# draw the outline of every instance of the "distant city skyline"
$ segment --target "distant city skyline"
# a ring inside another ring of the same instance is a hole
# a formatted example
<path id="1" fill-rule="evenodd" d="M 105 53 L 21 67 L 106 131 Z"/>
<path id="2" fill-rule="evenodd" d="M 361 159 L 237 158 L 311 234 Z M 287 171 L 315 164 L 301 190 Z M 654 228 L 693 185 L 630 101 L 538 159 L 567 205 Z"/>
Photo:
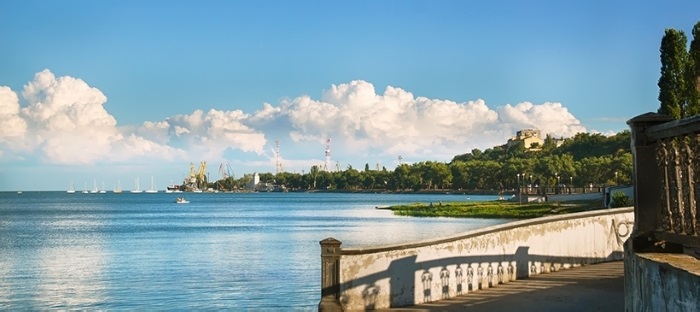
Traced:
<path id="1" fill-rule="evenodd" d="M 111 189 L 118 179 L 123 190 L 130 190 L 135 179 L 154 182 L 160 190 L 170 183 L 180 183 L 189 173 L 190 165 L 206 161 L 211 180 L 219 179 L 218 165 L 229 162 L 236 178 L 246 173 L 277 172 L 276 144 L 278 140 L 282 170 L 301 173 L 314 165 L 325 166 L 326 140 L 331 139 L 331 163 L 363 170 L 365 165 L 393 170 L 399 162 L 450 161 L 453 156 L 506 143 L 519 130 L 534 128 L 557 137 L 569 137 L 581 131 L 613 134 L 627 129 L 625 121 L 637 115 L 658 109 L 659 47 L 665 28 L 682 29 L 692 41 L 691 27 L 699 20 L 700 4 L 696 1 L 638 1 L 563 3 L 559 1 L 485 1 L 359 1 L 348 3 L 330 1 L 84 1 L 57 2 L 31 1 L 0 1 L 0 31 L 5 41 L 0 57 L 0 191 L 66 190 L 72 180 L 76 190 L 97 183 Z"/>

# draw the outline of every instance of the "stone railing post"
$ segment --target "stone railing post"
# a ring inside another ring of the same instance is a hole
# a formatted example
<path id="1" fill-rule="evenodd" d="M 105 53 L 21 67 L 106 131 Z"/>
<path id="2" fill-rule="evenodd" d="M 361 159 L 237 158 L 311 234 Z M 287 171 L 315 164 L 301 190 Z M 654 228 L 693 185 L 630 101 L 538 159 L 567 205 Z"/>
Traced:
<path id="1" fill-rule="evenodd" d="M 320 240 L 321 250 L 321 260 L 322 264 L 321 281 L 321 300 L 318 307 L 318 311 L 342 311 L 342 307 L 339 300 L 340 286 L 339 282 L 340 268 L 340 262 L 341 242 L 333 238 L 327 238 L 321 241 Z"/>
<path id="2" fill-rule="evenodd" d="M 627 122 L 631 131 L 631 150 L 633 155 L 634 169 L 634 195 L 635 217 L 634 228 L 632 236 L 634 249 L 644 249 L 648 243 L 648 234 L 657 229 L 662 205 L 662 197 L 661 193 L 664 187 L 661 183 L 661 172 L 657 159 L 656 143 L 649 140 L 645 133 L 646 128 L 674 120 L 670 116 L 654 113 L 647 113 L 633 118 Z"/>

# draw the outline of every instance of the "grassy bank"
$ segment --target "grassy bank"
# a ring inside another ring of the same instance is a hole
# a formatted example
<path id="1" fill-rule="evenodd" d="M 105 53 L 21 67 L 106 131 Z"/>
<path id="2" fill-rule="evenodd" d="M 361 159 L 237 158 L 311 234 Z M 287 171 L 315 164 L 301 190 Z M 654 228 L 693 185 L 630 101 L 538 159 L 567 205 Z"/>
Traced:
<path id="1" fill-rule="evenodd" d="M 392 210 L 395 215 L 422 217 L 443 217 L 466 218 L 494 218 L 523 219 L 540 217 L 544 216 L 592 210 L 601 208 L 601 204 L 597 201 L 586 201 L 551 203 L 536 203 L 518 204 L 517 202 L 495 201 L 488 202 L 457 202 L 435 203 L 416 203 L 408 205 L 401 205 L 379 208 L 377 209 L 385 209 Z"/>

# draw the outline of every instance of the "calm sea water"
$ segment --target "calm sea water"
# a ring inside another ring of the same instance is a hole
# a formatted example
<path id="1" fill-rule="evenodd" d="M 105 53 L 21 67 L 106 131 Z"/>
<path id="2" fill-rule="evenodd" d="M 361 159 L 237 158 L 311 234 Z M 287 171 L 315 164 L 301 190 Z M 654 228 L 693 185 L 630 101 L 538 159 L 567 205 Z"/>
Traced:
<path id="1" fill-rule="evenodd" d="M 315 310 L 320 299 L 320 240 L 331 237 L 341 240 L 344 247 L 381 245 L 433 238 L 506 222 L 498 220 L 399 217 L 374 207 L 403 203 L 468 200 L 466 195 L 416 195 L 305 193 L 267 193 L 185 194 L 191 204 L 174 204 L 177 194 L 88 194 L 57 192 L 0 193 L 0 310 L 91 309 L 129 310 L 198 309 L 276 310 L 280 309 Z M 492 200 L 496 197 L 471 195 L 469 200 Z"/>

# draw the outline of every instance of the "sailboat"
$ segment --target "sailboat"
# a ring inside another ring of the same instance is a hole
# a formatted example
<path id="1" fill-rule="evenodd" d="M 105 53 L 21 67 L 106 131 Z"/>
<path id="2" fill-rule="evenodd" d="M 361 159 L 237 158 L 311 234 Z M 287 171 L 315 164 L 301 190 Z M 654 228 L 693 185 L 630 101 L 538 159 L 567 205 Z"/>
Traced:
<path id="1" fill-rule="evenodd" d="M 150 189 L 145 191 L 147 193 L 156 193 L 158 192 L 155 187 L 154 184 L 153 176 L 151 176 L 151 184 Z"/>
<path id="2" fill-rule="evenodd" d="M 66 192 L 70 194 L 71 194 L 75 193 L 75 189 L 74 188 L 72 178 L 70 181 L 69 188 Z"/>
<path id="3" fill-rule="evenodd" d="M 139 180 L 139 179 L 138 176 L 135 180 L 135 188 L 129 192 L 133 193 L 140 193 L 144 192 L 140 189 Z"/>
<path id="4" fill-rule="evenodd" d="M 120 181 L 118 179 L 116 186 L 113 191 L 113 193 L 122 193 L 122 190 L 120 185 Z"/>
<path id="5" fill-rule="evenodd" d="M 92 193 L 98 193 L 98 187 L 97 189 L 96 179 L 94 179 L 93 184 L 93 189 L 89 192 Z"/>
<path id="6" fill-rule="evenodd" d="M 83 194 L 87 194 L 89 193 L 87 189 L 87 183 L 85 182 L 84 186 L 84 190 L 82 192 Z"/>
<path id="7" fill-rule="evenodd" d="M 100 192 L 98 193 L 106 193 L 105 185 L 103 181 L 102 183 L 102 189 L 98 191 Z"/>

